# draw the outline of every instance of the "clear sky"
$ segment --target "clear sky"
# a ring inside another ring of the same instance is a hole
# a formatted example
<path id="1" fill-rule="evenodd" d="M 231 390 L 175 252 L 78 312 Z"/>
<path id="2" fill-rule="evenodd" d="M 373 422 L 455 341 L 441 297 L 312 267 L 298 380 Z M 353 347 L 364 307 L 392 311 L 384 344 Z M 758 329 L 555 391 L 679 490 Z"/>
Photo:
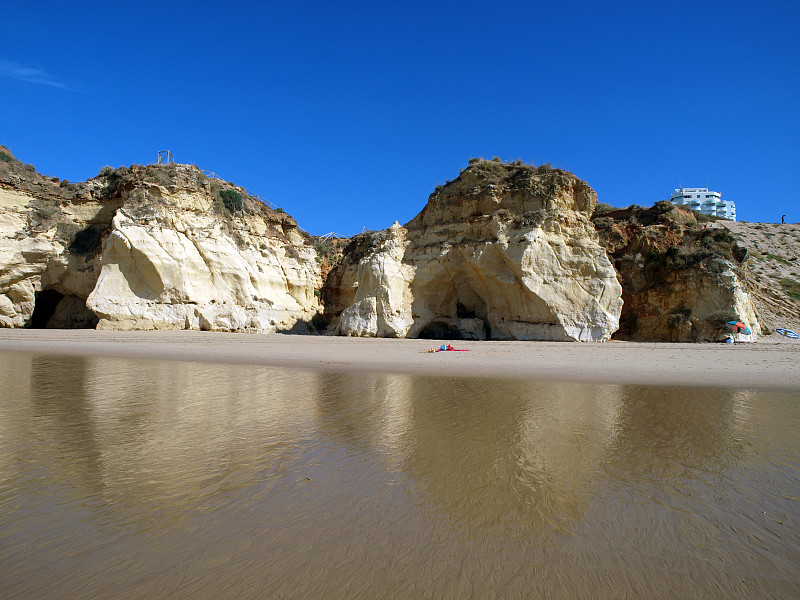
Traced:
<path id="1" fill-rule="evenodd" d="M 0 22 L 0 143 L 45 174 L 76 181 L 94 177 L 102 167 L 155 162 L 158 150 L 171 149 L 177 160 L 211 170 L 281 206 L 309 232 L 350 234 L 410 220 L 424 205 L 436 185 L 456 177 L 472 156 L 554 164 L 583 178 L 598 192 L 599 200 L 616 206 L 647 205 L 669 196 L 673 187 L 706 185 L 736 203 L 740 221 L 800 222 L 800 1 L 725 2 L 345 2 L 161 2 L 13 2 L 3 7 Z"/>

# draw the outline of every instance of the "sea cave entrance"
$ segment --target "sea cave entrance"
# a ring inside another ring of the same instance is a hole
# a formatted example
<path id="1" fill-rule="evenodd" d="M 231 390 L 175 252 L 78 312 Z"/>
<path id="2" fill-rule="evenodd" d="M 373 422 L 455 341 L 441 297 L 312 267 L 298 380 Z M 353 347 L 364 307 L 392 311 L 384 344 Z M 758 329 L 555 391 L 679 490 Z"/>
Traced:
<path id="1" fill-rule="evenodd" d="M 66 295 L 54 289 L 46 289 L 36 293 L 34 309 L 28 324 L 29 328 L 40 329 L 94 329 L 99 321 L 98 317 L 87 308 L 85 299 L 70 294 Z"/>
<path id="2" fill-rule="evenodd" d="M 30 321 L 30 327 L 37 329 L 46 328 L 48 323 L 53 316 L 58 305 L 65 296 L 58 291 L 51 289 L 36 292 L 34 308 Z"/>
<path id="3" fill-rule="evenodd" d="M 433 321 L 425 326 L 418 335 L 418 338 L 422 339 L 445 340 L 459 340 L 463 339 L 461 332 L 458 328 L 453 325 L 443 321 Z"/>

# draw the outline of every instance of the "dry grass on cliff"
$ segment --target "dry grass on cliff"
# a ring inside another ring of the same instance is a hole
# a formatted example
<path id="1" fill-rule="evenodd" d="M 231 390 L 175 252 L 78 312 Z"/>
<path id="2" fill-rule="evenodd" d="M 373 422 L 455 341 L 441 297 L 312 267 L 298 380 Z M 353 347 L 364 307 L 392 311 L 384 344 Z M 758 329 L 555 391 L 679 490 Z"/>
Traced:
<path id="1" fill-rule="evenodd" d="M 739 245 L 747 249 L 747 254 L 744 263 L 747 283 L 761 324 L 766 326 L 772 331 L 779 327 L 800 330 L 800 224 L 745 223 L 741 222 L 719 221 L 716 226 L 723 227 L 734 235 Z M 779 338 L 778 334 L 772 333 L 772 337 Z"/>
<path id="2" fill-rule="evenodd" d="M 221 215 L 251 215 L 258 214 L 275 223 L 296 225 L 296 221 L 280 209 L 273 209 L 249 194 L 246 190 L 226 181 L 208 178 L 197 166 L 171 163 L 167 164 L 134 165 L 115 168 L 108 166 L 102 168 L 96 177 L 83 182 L 70 182 L 38 173 L 33 165 L 24 163 L 15 158 L 7 147 L 0 145 L 0 186 L 31 194 L 36 200 L 48 204 L 34 207 L 38 211 L 37 224 L 41 226 L 51 226 L 58 220 L 53 207 L 71 202 L 125 200 L 133 204 L 131 208 L 148 209 L 143 204 L 159 204 L 159 196 L 141 193 L 149 184 L 173 190 L 180 189 L 211 194 L 215 199 L 214 210 Z"/>
<path id="3" fill-rule="evenodd" d="M 456 179 L 437 186 L 432 195 L 461 196 L 478 195 L 490 190 L 500 191 L 533 190 L 543 194 L 551 192 L 553 186 L 571 179 L 577 179 L 573 174 L 558 168 L 552 167 L 549 163 L 537 166 L 519 161 L 506 163 L 497 158 L 490 160 L 479 158 L 472 158 Z"/>
<path id="4" fill-rule="evenodd" d="M 91 186 L 88 182 L 74 183 L 39 173 L 32 164 L 26 164 L 16 159 L 7 147 L 0 145 L 0 186 L 29 194 L 42 201 L 55 202 L 64 202 L 87 199 L 91 197 Z"/>
<path id="5" fill-rule="evenodd" d="M 25 228 L 18 232 L 18 236 L 33 236 L 54 230 L 56 238 L 68 247 L 70 254 L 91 255 L 97 250 L 100 238 L 108 223 L 81 220 L 63 209 L 71 204 L 80 204 L 94 199 L 100 186 L 92 180 L 80 183 L 73 183 L 38 173 L 32 165 L 23 163 L 15 158 L 6 147 L 0 145 L 0 186 L 27 194 L 31 197 L 27 214 L 27 222 Z"/>
<path id="6" fill-rule="evenodd" d="M 210 210 L 222 220 L 227 232 L 238 242 L 242 239 L 237 230 L 243 226 L 239 219 L 258 215 L 270 224 L 276 236 L 284 235 L 288 229 L 296 230 L 297 225 L 293 218 L 281 210 L 272 208 L 250 195 L 245 189 L 228 182 L 207 177 L 196 165 L 174 164 L 133 165 L 114 168 L 107 166 L 101 169 L 97 176 L 84 182 L 74 183 L 38 173 L 35 168 L 16 159 L 8 148 L 0 145 L 0 187 L 26 193 L 31 196 L 27 227 L 19 235 L 36 235 L 55 229 L 55 236 L 69 247 L 70 252 L 86 255 L 95 252 L 117 209 L 123 206 L 128 213 L 136 217 L 153 218 L 169 204 L 168 195 L 176 192 L 209 195 L 214 199 Z M 88 202 L 99 203 L 106 207 L 90 222 L 79 222 L 69 214 L 69 206 Z"/>
<path id="7" fill-rule="evenodd" d="M 664 201 L 647 208 L 634 205 L 626 209 L 606 209 L 601 206 L 593 216 L 593 221 L 603 243 L 612 258 L 639 257 L 652 267 L 685 268 L 708 263 L 709 259 L 722 259 L 738 263 L 745 257 L 745 250 L 730 232 L 712 223 L 699 220 L 694 212 Z"/>
<path id="8" fill-rule="evenodd" d="M 474 222 L 500 215 L 503 221 L 514 218 L 527 219 L 531 224 L 540 223 L 547 216 L 551 217 L 576 212 L 589 216 L 596 203 L 596 194 L 588 184 L 570 172 L 546 164 L 537 166 L 520 161 L 506 163 L 497 158 L 489 160 L 474 157 L 456 178 L 436 187 L 425 206 L 405 227 L 411 230 L 441 226 L 440 235 L 447 236 L 455 231 L 448 230 L 455 220 Z"/>

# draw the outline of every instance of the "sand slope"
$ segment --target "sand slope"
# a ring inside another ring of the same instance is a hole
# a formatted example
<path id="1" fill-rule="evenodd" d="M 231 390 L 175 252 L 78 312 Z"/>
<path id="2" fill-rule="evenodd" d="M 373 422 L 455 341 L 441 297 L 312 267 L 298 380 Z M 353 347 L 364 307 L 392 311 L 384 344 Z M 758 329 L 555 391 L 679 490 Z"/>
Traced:
<path id="1" fill-rule="evenodd" d="M 748 256 L 744 265 L 746 270 L 748 287 L 761 325 L 765 325 L 771 330 L 781 327 L 790 329 L 800 332 L 800 279 L 800 224 L 751 223 L 720 221 L 715 225 L 729 229 L 738 239 L 739 245 L 748 249 Z M 776 332 L 769 337 L 780 337 Z"/>

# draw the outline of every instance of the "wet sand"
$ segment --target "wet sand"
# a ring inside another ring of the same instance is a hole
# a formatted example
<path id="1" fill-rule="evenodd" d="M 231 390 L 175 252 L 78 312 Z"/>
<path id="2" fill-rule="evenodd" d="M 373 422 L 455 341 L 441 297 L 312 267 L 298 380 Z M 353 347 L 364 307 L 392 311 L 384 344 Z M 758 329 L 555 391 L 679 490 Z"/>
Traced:
<path id="1" fill-rule="evenodd" d="M 135 331 L 55 330 L 1 329 L 0 350 L 67 355 L 121 357 L 282 366 L 331 371 L 364 371 L 411 374 L 544 379 L 560 381 L 631 384 L 713 386 L 783 389 L 800 389 L 800 343 L 768 339 L 752 344 L 685 344 L 612 342 L 603 344 L 503 341 L 468 341 L 450 342 L 456 347 L 470 351 L 428 353 L 427 349 L 447 342 L 428 340 L 408 340 L 186 331 Z"/>

